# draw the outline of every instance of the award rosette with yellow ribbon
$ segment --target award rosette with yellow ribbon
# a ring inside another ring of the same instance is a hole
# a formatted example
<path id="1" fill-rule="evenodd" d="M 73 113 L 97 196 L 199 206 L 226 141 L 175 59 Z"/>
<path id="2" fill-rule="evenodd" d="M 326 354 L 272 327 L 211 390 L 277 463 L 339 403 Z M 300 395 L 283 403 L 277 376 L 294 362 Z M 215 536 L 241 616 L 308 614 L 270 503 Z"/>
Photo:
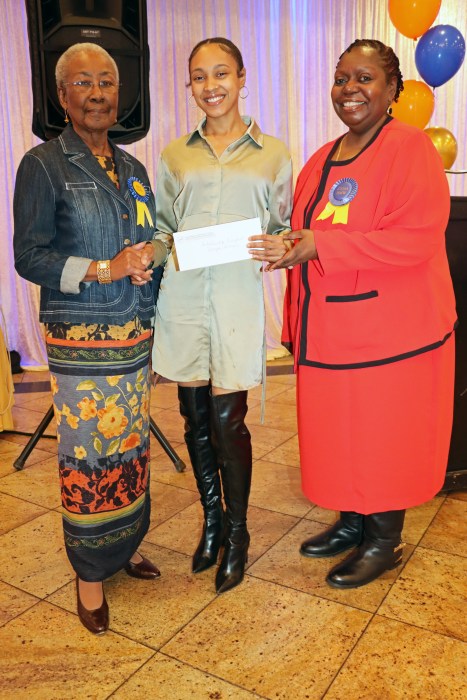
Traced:
<path id="1" fill-rule="evenodd" d="M 353 200 L 357 193 L 358 189 L 358 183 L 352 178 L 343 178 L 334 183 L 329 192 L 328 201 L 325 208 L 317 218 L 317 220 L 323 220 L 333 215 L 332 224 L 348 224 L 348 215 L 349 203 Z"/>
<path id="2" fill-rule="evenodd" d="M 130 177 L 127 182 L 130 194 L 135 198 L 137 211 L 137 225 L 145 226 L 145 220 L 146 218 L 150 226 L 154 226 L 151 215 L 147 206 L 147 202 L 149 199 L 151 191 L 149 186 L 144 185 L 137 177 Z"/>

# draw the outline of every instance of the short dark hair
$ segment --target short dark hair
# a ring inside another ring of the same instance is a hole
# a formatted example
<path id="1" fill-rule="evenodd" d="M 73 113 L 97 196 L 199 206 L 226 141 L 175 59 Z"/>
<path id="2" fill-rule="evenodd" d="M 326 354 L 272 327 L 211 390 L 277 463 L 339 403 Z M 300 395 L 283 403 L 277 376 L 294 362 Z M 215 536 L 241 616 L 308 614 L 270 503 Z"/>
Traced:
<path id="1" fill-rule="evenodd" d="M 378 40 L 368 39 L 357 39 L 346 48 L 339 58 L 340 61 L 345 53 L 350 53 L 355 47 L 366 47 L 374 49 L 379 54 L 384 72 L 385 70 L 387 84 L 395 77 L 397 81 L 395 94 L 393 102 L 397 102 L 400 94 L 404 90 L 403 77 L 401 73 L 399 60 L 392 48 Z"/>
<path id="2" fill-rule="evenodd" d="M 242 55 L 237 46 L 231 41 L 223 37 L 214 37 L 202 40 L 195 45 L 190 54 L 188 61 L 188 69 L 190 73 L 190 65 L 192 60 L 199 49 L 206 45 L 213 44 L 217 44 L 220 48 L 233 57 L 237 64 L 238 68 L 238 74 L 244 70 L 244 65 Z M 191 79 L 188 84 L 191 84 Z"/>

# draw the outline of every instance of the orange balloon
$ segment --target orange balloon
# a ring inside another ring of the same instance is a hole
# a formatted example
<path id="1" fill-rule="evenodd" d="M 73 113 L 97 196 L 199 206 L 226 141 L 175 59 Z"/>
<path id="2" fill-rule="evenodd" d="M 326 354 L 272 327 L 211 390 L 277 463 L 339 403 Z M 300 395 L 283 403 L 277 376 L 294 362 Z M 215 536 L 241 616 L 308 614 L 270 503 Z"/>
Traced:
<path id="1" fill-rule="evenodd" d="M 452 166 L 457 156 L 458 149 L 456 140 L 453 134 L 448 130 L 442 127 L 431 127 L 424 130 L 427 133 L 436 148 L 442 159 L 445 170 L 449 170 Z"/>
<path id="2" fill-rule="evenodd" d="M 441 5 L 441 0 L 389 0 L 389 16 L 396 29 L 406 36 L 415 39 L 423 34 L 430 28 L 437 16 Z"/>
<path id="3" fill-rule="evenodd" d="M 423 130 L 430 120 L 434 109 L 434 94 L 430 87 L 422 81 L 410 80 L 404 82 L 404 88 L 399 97 L 398 102 L 392 104 L 392 115 L 399 120 L 417 127 Z"/>

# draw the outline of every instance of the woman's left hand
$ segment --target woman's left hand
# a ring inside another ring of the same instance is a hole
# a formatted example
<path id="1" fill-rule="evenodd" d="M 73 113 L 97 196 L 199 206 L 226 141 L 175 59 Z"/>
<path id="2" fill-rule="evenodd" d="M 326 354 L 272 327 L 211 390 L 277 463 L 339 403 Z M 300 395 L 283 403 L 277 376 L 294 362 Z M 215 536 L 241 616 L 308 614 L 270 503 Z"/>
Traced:
<path id="1" fill-rule="evenodd" d="M 306 229 L 301 229 L 289 233 L 284 236 L 285 240 L 296 241 L 292 248 L 279 260 L 269 265 L 266 269 L 273 270 L 283 268 L 292 268 L 294 265 L 309 261 L 318 259 L 318 255 L 315 243 L 314 231 Z"/>
<path id="2" fill-rule="evenodd" d="M 249 242 L 247 246 L 252 259 L 269 263 L 269 265 L 276 262 L 282 258 L 286 252 L 290 249 L 291 245 L 286 243 L 282 235 L 261 234 L 249 237 Z"/>

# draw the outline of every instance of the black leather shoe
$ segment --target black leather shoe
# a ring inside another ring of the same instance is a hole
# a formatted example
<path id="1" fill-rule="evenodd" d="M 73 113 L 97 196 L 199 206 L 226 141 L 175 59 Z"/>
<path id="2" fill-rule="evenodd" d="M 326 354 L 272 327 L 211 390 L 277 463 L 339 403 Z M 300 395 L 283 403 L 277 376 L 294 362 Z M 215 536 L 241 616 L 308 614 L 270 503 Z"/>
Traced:
<path id="1" fill-rule="evenodd" d="M 405 514 L 405 510 L 379 513 L 364 516 L 364 542 L 342 562 L 331 569 L 326 578 L 326 582 L 334 588 L 347 589 L 360 587 L 376 579 L 386 571 L 394 569 L 402 563 L 403 544 L 401 542 L 401 535 Z"/>
<path id="2" fill-rule="evenodd" d="M 307 557 L 331 557 L 359 545 L 361 543 L 363 535 L 363 515 L 353 512 L 341 512 L 338 521 L 332 526 L 323 532 L 303 542 L 300 548 L 300 554 Z"/>
<path id="3" fill-rule="evenodd" d="M 94 634 L 97 635 L 102 635 L 108 630 L 109 624 L 109 608 L 103 590 L 103 600 L 102 604 L 99 608 L 92 610 L 85 608 L 81 601 L 79 591 L 79 579 L 77 575 L 76 580 L 77 602 L 77 610 L 79 618 L 84 627 Z"/>
<path id="4" fill-rule="evenodd" d="M 385 550 L 369 542 L 365 542 L 353 552 L 342 562 L 331 569 L 326 578 L 326 582 L 332 587 L 342 589 L 356 588 L 367 584 L 374 580 L 387 571 L 398 567 L 402 562 L 402 555 L 403 545 L 399 544 L 396 548 Z"/>
<path id="5" fill-rule="evenodd" d="M 128 563 L 124 568 L 125 571 L 128 575 L 138 579 L 150 580 L 151 579 L 159 578 L 161 574 L 157 567 L 144 557 L 142 557 L 142 562 L 134 563 L 130 561 Z"/>

